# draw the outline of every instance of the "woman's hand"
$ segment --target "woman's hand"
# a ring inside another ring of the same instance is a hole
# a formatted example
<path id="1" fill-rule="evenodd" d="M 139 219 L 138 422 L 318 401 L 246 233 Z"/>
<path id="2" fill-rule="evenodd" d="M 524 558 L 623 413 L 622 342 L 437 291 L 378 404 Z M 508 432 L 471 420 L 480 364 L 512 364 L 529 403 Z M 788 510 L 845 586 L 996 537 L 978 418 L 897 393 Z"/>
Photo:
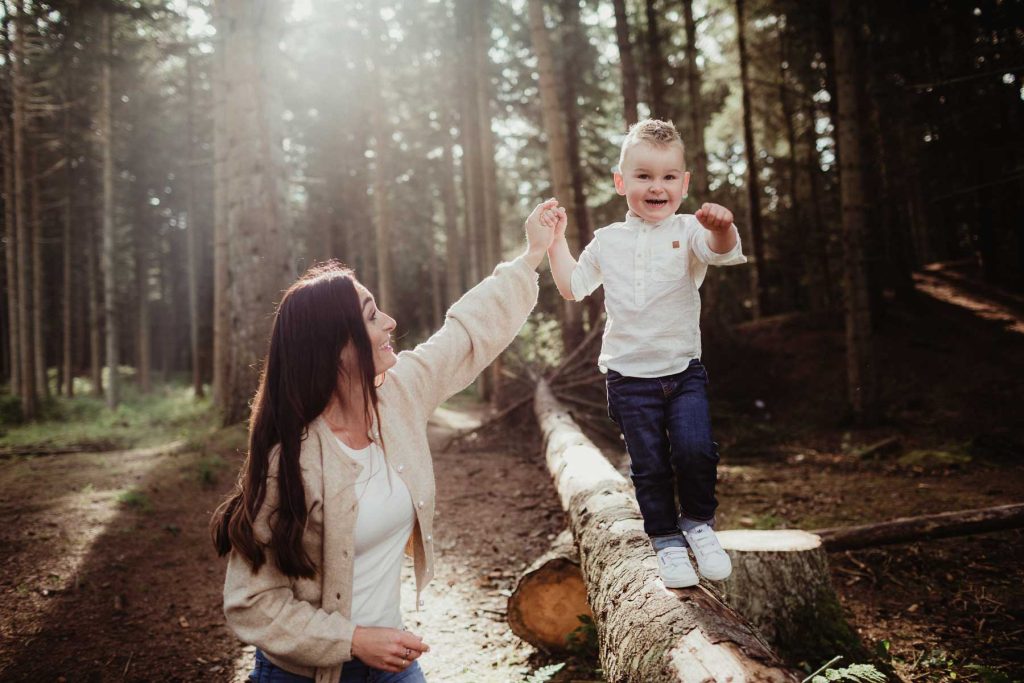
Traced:
<path id="1" fill-rule="evenodd" d="M 538 267 L 553 240 L 560 221 L 565 215 L 564 210 L 559 208 L 557 199 L 549 199 L 536 207 L 530 214 L 525 223 L 525 228 L 527 240 L 527 250 L 525 257 L 528 263 L 534 268 Z"/>
<path id="2" fill-rule="evenodd" d="M 413 661 L 429 650 L 428 646 L 417 636 L 407 631 L 392 628 L 366 627 L 357 626 L 354 630 L 352 644 L 352 655 L 371 667 L 394 673 L 402 671 Z"/>

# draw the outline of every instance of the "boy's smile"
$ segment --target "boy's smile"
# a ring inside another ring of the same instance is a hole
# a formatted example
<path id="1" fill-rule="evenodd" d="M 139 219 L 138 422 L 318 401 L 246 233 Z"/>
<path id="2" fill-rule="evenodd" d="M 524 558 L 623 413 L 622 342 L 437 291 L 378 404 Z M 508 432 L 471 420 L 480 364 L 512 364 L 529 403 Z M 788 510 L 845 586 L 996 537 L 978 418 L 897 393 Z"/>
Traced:
<path id="1" fill-rule="evenodd" d="M 613 175 L 617 193 L 625 196 L 630 210 L 644 220 L 650 222 L 659 222 L 675 214 L 685 196 L 689 181 L 689 173 L 685 171 L 682 147 L 675 144 L 656 146 L 646 142 L 641 142 L 628 149 L 621 170 Z"/>

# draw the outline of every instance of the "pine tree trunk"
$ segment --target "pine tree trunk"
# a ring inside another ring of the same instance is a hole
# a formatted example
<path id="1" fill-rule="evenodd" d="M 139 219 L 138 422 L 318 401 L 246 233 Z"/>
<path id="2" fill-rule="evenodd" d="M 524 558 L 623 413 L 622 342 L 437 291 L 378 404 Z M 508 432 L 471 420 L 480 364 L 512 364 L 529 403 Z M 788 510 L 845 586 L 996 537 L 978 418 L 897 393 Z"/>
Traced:
<path id="1" fill-rule="evenodd" d="M 187 142 L 186 158 L 190 161 L 187 173 L 186 235 L 190 356 L 193 392 L 196 398 L 202 398 L 204 394 L 202 378 L 200 341 L 199 284 L 199 223 L 196 205 L 195 160 L 196 156 L 194 109 L 195 105 L 193 89 L 194 69 L 194 59 L 190 47 L 186 51 L 186 108 Z"/>
<path id="2" fill-rule="evenodd" d="M 136 334 L 137 350 L 137 382 L 140 393 L 145 394 L 152 390 L 152 344 L 149 272 L 151 265 L 151 249 L 148 236 L 149 229 L 142 207 L 143 197 L 136 197 L 134 202 L 136 218 L 135 235 L 135 281 L 137 296 L 137 330 Z M 164 335 L 160 335 L 161 346 L 167 343 Z"/>
<path id="3" fill-rule="evenodd" d="M 478 111 L 477 88 L 476 50 L 474 40 L 475 23 L 473 17 L 476 11 L 474 0 L 456 0 L 456 33 L 458 37 L 461 65 L 458 76 L 461 82 L 458 91 L 460 117 L 459 124 L 462 153 L 462 180 L 464 200 L 464 258 L 468 256 L 468 281 L 474 284 L 482 279 L 484 270 L 481 258 L 484 228 L 486 220 L 482 194 L 482 168 L 480 142 L 482 138 L 479 128 L 481 118 Z"/>
<path id="4" fill-rule="evenodd" d="M 38 408 L 38 396 L 35 378 L 35 355 L 32 346 L 33 337 L 32 324 L 32 302 L 34 294 L 31 289 L 31 251 L 32 237 L 26 209 L 26 192 L 24 139 L 26 124 L 25 109 L 26 89 L 22 72 L 24 43 L 26 27 L 24 4 L 23 0 L 15 0 L 15 27 L 11 52 L 11 71 L 13 114 L 12 118 L 15 222 L 16 226 L 18 286 L 18 345 L 21 364 L 19 373 L 22 414 L 27 421 L 35 419 Z"/>
<path id="5" fill-rule="evenodd" d="M 39 178 L 38 146 L 31 155 L 31 194 L 32 252 L 32 289 L 34 293 L 32 316 L 33 343 L 36 391 L 40 397 L 48 397 L 50 393 L 47 374 L 46 351 L 46 337 L 43 325 L 44 321 L 43 314 L 46 304 L 42 247 L 44 241 L 41 208 L 41 190 Z"/>
<path id="6" fill-rule="evenodd" d="M 10 361 L 10 390 L 12 395 L 21 396 L 21 374 L 19 326 L 19 289 L 17 228 L 15 214 L 15 198 L 13 157 L 11 127 L 7 124 L 10 120 L 5 113 L 3 117 L 4 121 L 2 130 L 4 151 L 4 195 L 6 288 L 8 316 L 8 341 Z M 5 55 L 5 62 L 10 63 L 9 56 Z"/>
<path id="7" fill-rule="evenodd" d="M 90 356 L 90 374 L 93 386 L 92 395 L 101 398 L 104 394 L 103 371 L 102 359 L 103 355 L 102 346 L 103 341 L 102 332 L 103 316 L 101 292 L 102 288 L 100 281 L 101 275 L 98 265 L 99 255 L 96 248 L 96 226 L 89 221 L 89 234 L 86 239 L 86 258 L 88 262 L 88 297 Z"/>
<path id="8" fill-rule="evenodd" d="M 107 407 L 112 409 L 118 405 L 120 398 L 120 384 L 118 375 L 119 359 L 119 313 L 117 305 L 117 281 L 116 264 L 117 242 L 115 231 L 114 204 L 113 134 L 111 104 L 111 62 L 113 55 L 110 11 L 102 11 L 100 43 L 104 51 L 101 69 L 100 96 L 101 100 L 98 117 L 98 125 L 102 159 L 102 262 L 104 315 L 106 324 L 105 331 L 105 363 L 108 370 L 107 386 L 105 394 Z"/>
<path id="9" fill-rule="evenodd" d="M 461 279 L 462 268 L 461 257 L 461 240 L 458 227 L 458 204 L 455 185 L 455 176 L 456 170 L 452 152 L 453 143 L 450 138 L 451 122 L 450 117 L 443 131 L 442 151 L 442 166 L 439 172 L 441 180 L 445 220 L 446 248 L 445 258 L 446 266 L 445 284 L 446 282 L 445 308 L 453 304 L 461 295 L 463 291 Z"/>
<path id="10" fill-rule="evenodd" d="M 788 214 L 790 225 L 796 239 L 785 245 L 781 250 L 787 254 L 784 267 L 786 287 L 790 300 L 790 306 L 795 309 L 800 309 L 801 279 L 811 263 L 806 224 L 806 217 L 799 191 L 799 168 L 794 115 L 794 111 L 789 90 L 788 78 L 790 59 L 790 38 L 787 23 L 788 17 L 782 16 L 779 21 L 779 96 L 788 149 L 786 165 L 790 204 Z"/>
<path id="11" fill-rule="evenodd" d="M 747 51 L 744 6 L 745 0 L 736 0 L 738 44 L 741 76 L 745 157 L 747 164 L 746 180 L 748 199 L 748 221 L 754 255 L 753 269 L 751 271 L 751 288 L 752 314 L 755 319 L 759 318 L 765 310 L 765 298 L 763 288 L 765 263 L 764 256 L 764 243 L 760 199 L 760 188 L 758 175 L 757 156 L 753 137 L 750 81 L 748 73 L 749 59 Z"/>
<path id="12" fill-rule="evenodd" d="M 218 33 L 224 31 L 225 80 L 232 84 L 226 121 L 230 121 L 225 162 L 227 182 L 227 242 L 230 273 L 229 298 L 232 361 L 224 394 L 225 408 L 223 418 L 228 425 L 248 418 L 249 404 L 258 383 L 258 370 L 265 355 L 273 305 L 293 275 L 288 256 L 291 232 L 285 201 L 285 179 L 282 141 L 278 41 L 282 27 L 281 4 L 267 0 L 220 0 Z"/>
<path id="13" fill-rule="evenodd" d="M 667 106 L 665 93 L 666 85 L 662 70 L 664 59 L 662 54 L 660 29 L 658 23 L 659 9 L 657 5 L 657 0 L 645 0 L 646 26 L 646 32 L 645 36 L 647 45 L 646 57 L 649 82 L 651 117 L 666 120 L 671 120 L 672 116 Z"/>
<path id="14" fill-rule="evenodd" d="M 552 53 L 551 40 L 545 22 L 543 0 L 528 0 L 529 27 L 531 40 L 538 61 L 539 82 L 544 128 L 547 138 L 547 148 L 554 194 L 569 216 L 576 216 L 575 197 L 572 186 L 572 175 L 569 162 L 566 123 L 561 113 L 556 78 L 556 68 Z M 574 348 L 583 337 L 582 322 L 579 306 L 573 302 L 565 301 L 562 308 L 562 329 L 563 345 L 566 350 Z M 570 220 L 565 235 L 570 245 L 579 245 L 579 227 Z"/>
<path id="15" fill-rule="evenodd" d="M 702 106 L 702 75 L 697 64 L 698 53 L 696 27 L 693 12 L 693 0 L 684 0 L 683 4 L 686 41 L 686 65 L 688 96 L 688 114 L 690 130 L 686 140 L 687 152 L 693 164 L 693 176 L 691 180 L 690 188 L 698 203 L 709 201 L 709 192 L 708 161 L 704 137 L 706 124 L 704 118 Z"/>
<path id="16" fill-rule="evenodd" d="M 74 396 L 74 374 L 73 351 L 75 344 L 73 317 L 74 303 L 74 281 L 73 257 L 76 247 L 72 228 L 73 222 L 73 204 L 75 196 L 75 188 L 72 170 L 72 143 L 70 111 L 71 92 L 72 94 L 70 72 L 66 70 L 64 98 L 63 127 L 63 135 L 65 198 L 62 228 L 63 287 L 62 306 L 62 375 L 64 379 L 64 395 L 69 398 Z M 66 59 L 65 70 L 70 68 Z"/>
<path id="17" fill-rule="evenodd" d="M 218 32 L 212 62 L 213 132 L 213 240 L 212 383 L 213 401 L 223 416 L 228 410 L 227 391 L 231 361 L 231 343 L 230 310 L 228 298 L 229 277 L 228 254 L 228 214 L 227 201 L 228 179 L 227 157 L 228 141 L 228 104 L 233 85 L 226 75 L 225 51 L 226 45 L 223 34 Z M 223 2 L 217 2 L 213 5 L 215 25 L 223 25 Z"/>
<path id="18" fill-rule="evenodd" d="M 613 0 L 613 4 L 615 19 L 616 41 L 620 58 L 621 70 L 622 93 L 625 119 L 627 128 L 638 122 L 638 81 L 637 70 L 632 48 L 632 42 L 625 0 Z"/>
<path id="19" fill-rule="evenodd" d="M 842 209 L 842 236 L 844 260 L 843 288 L 845 305 L 848 396 L 853 414 L 859 422 L 867 424 L 874 421 L 877 410 L 872 344 L 871 315 L 864 252 L 866 201 L 863 189 L 860 123 L 862 119 L 856 89 L 855 25 L 850 0 L 831 0 L 838 113 L 837 127 Z"/>
<path id="20" fill-rule="evenodd" d="M 392 219 L 389 194 L 392 181 L 390 170 L 390 146 L 387 141 L 391 135 L 386 129 L 386 122 L 381 116 L 375 125 L 374 140 L 374 194 L 376 241 L 377 284 L 375 295 L 379 307 L 383 310 L 389 310 L 393 303 L 392 294 L 391 259 L 392 240 L 390 235 Z"/>

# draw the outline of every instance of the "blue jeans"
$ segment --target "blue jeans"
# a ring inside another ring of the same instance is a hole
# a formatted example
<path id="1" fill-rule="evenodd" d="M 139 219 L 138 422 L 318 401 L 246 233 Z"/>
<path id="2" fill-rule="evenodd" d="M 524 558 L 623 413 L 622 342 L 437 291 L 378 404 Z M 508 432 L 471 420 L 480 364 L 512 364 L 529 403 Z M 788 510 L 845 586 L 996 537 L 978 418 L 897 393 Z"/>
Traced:
<path id="1" fill-rule="evenodd" d="M 344 663 L 339 683 L 427 683 L 417 661 L 413 661 L 407 668 L 396 674 L 372 668 L 356 658 Z M 257 649 L 255 657 L 255 666 L 246 683 L 314 683 L 314 679 L 294 674 L 274 665 Z"/>
<path id="2" fill-rule="evenodd" d="M 699 360 L 692 360 L 684 372 L 658 378 L 634 378 L 609 370 L 606 378 L 609 415 L 621 430 L 631 462 L 630 470 L 645 528 L 656 550 L 671 546 L 686 546 L 681 530 L 688 530 L 700 523 L 712 523 L 717 506 L 715 490 L 719 457 L 718 444 L 713 442 L 707 393 L 708 375 Z"/>

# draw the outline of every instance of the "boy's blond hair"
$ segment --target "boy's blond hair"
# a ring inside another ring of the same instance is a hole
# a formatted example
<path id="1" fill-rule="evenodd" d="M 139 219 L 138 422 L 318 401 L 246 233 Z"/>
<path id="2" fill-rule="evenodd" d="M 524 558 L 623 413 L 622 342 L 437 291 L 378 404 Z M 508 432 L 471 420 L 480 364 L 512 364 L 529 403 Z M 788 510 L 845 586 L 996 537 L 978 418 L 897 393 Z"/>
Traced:
<path id="1" fill-rule="evenodd" d="M 622 143 L 617 167 L 620 172 L 628 150 L 638 144 L 645 143 L 658 147 L 664 147 L 678 144 L 685 155 L 685 146 L 678 131 L 672 122 L 655 119 L 645 119 L 634 124 L 630 127 L 625 138 Z"/>

